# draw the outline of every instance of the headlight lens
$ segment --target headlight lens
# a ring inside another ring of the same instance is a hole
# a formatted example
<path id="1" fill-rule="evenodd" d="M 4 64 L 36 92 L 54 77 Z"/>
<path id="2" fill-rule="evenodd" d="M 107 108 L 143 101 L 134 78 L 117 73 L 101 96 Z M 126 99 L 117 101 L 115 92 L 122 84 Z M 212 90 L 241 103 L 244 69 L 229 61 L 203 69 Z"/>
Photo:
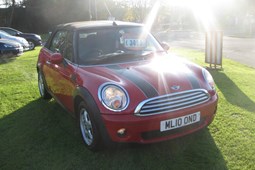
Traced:
<path id="1" fill-rule="evenodd" d="M 212 90 L 215 90 L 215 83 L 212 76 L 211 75 L 206 69 L 203 69 L 203 75 L 205 80 Z"/>
<path id="2" fill-rule="evenodd" d="M 40 40 L 41 40 L 41 36 L 37 35 L 35 35 L 36 38 Z"/>
<path id="3" fill-rule="evenodd" d="M 117 85 L 113 84 L 103 84 L 99 89 L 99 98 L 103 104 L 106 108 L 112 111 L 121 111 L 126 109 L 129 103 L 129 98 L 127 93 L 125 89 Z"/>

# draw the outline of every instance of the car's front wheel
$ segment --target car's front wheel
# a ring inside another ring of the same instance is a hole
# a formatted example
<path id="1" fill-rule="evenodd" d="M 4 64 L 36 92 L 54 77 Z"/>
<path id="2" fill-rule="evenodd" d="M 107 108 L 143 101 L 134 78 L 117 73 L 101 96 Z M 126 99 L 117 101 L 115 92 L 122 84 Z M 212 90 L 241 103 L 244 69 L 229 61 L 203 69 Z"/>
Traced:
<path id="1" fill-rule="evenodd" d="M 79 106 L 79 124 L 82 137 L 85 144 L 90 150 L 95 151 L 101 149 L 101 145 L 102 147 L 100 140 L 99 132 L 95 123 L 94 117 L 92 113 L 89 110 L 89 109 L 84 102 L 81 102 Z"/>
<path id="2" fill-rule="evenodd" d="M 29 50 L 34 50 L 35 46 L 35 44 L 33 40 L 28 40 L 29 46 Z"/>
<path id="3" fill-rule="evenodd" d="M 38 75 L 38 86 L 40 94 L 43 99 L 51 99 L 52 97 L 47 90 L 45 85 L 43 76 L 41 72 L 39 70 Z"/>

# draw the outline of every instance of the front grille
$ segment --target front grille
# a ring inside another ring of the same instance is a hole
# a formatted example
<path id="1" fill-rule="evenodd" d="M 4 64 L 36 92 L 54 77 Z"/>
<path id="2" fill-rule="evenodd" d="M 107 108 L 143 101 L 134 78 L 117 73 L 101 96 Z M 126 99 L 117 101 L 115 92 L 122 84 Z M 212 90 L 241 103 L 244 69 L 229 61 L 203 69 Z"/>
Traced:
<path id="1" fill-rule="evenodd" d="M 207 102 L 210 98 L 210 96 L 206 90 L 202 89 L 193 89 L 195 90 L 191 90 L 180 92 L 170 94 L 156 97 L 148 99 L 140 103 L 137 107 L 135 111 L 135 115 L 140 116 L 146 116 L 160 114 L 168 112 L 171 112 L 198 105 Z"/>

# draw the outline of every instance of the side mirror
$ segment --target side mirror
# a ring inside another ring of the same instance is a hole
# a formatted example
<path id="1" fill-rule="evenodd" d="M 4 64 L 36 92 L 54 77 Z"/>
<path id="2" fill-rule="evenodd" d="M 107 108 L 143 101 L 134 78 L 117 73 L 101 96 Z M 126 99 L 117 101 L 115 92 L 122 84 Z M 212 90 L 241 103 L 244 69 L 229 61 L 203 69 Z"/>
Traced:
<path id="1" fill-rule="evenodd" d="M 162 42 L 161 45 L 164 50 L 167 51 L 170 49 L 170 45 L 169 47 L 168 43 L 164 42 Z"/>
<path id="2" fill-rule="evenodd" d="M 63 56 L 59 53 L 54 53 L 51 57 L 50 61 L 51 61 L 52 64 L 59 64 L 63 62 Z"/>

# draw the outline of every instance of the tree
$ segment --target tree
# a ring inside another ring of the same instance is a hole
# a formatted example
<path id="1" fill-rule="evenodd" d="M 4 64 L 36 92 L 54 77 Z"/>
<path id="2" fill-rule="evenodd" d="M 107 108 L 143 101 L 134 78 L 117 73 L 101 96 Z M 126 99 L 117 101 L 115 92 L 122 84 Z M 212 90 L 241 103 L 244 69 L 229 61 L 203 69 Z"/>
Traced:
<path id="1" fill-rule="evenodd" d="M 10 13 L 8 12 L 6 12 L 6 16 L 5 16 L 7 20 L 7 26 L 10 26 L 11 28 L 12 24 L 15 10 L 16 2 L 15 0 L 5 0 L 3 1 L 6 7 L 7 5 L 10 9 Z"/>
<path id="2" fill-rule="evenodd" d="M 10 28 L 12 25 L 13 19 L 15 8 L 15 3 L 16 5 L 15 0 L 10 0 L 12 1 L 11 10 L 11 14 L 9 24 Z"/>

